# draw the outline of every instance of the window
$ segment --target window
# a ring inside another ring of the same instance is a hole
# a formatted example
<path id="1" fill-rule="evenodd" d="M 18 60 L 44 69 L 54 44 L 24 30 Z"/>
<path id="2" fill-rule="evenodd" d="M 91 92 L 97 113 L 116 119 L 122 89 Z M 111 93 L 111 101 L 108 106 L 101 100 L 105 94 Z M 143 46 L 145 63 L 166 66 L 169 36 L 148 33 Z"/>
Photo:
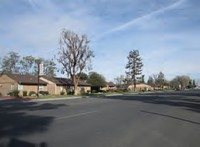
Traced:
<path id="1" fill-rule="evenodd" d="M 45 86 L 39 86 L 39 91 L 43 91 L 44 87 Z"/>

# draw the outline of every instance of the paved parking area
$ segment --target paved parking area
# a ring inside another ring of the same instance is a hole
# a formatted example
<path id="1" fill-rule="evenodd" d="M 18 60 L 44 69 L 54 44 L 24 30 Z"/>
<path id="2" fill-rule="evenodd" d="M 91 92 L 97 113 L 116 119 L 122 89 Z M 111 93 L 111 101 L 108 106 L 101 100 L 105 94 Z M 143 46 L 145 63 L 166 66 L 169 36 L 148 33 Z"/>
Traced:
<path id="1" fill-rule="evenodd" d="M 53 147 L 57 146 L 84 147 L 134 147 L 132 146 L 142 147 L 146 146 L 151 147 L 200 147 L 200 93 L 197 89 L 196 91 L 175 92 L 146 94 L 142 95 L 129 95 L 93 98 L 83 98 L 68 100 L 46 101 L 37 102 L 33 101 L 26 102 L 22 101 L 8 101 L 0 102 L 0 147 L 11 147 L 16 146 L 25 147 Z"/>

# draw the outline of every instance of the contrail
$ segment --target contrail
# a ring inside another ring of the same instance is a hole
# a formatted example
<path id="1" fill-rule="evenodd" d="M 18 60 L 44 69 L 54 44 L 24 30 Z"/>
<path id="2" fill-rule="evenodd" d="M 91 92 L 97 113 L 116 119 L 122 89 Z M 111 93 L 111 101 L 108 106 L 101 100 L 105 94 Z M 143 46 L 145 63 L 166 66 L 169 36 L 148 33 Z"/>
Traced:
<path id="1" fill-rule="evenodd" d="M 149 18 L 153 16 L 154 15 L 165 12 L 166 11 L 177 8 L 179 6 L 187 0 L 180 0 L 168 6 L 161 9 L 157 10 L 145 15 L 139 17 L 128 22 L 116 27 L 115 28 L 108 31 L 102 34 L 101 37 L 111 33 L 123 30 L 130 27 L 135 24 L 147 18 Z"/>
<path id="2" fill-rule="evenodd" d="M 38 8 L 35 2 L 33 1 L 35 0 L 28 0 L 30 5 L 31 5 L 34 10 L 38 11 Z"/>

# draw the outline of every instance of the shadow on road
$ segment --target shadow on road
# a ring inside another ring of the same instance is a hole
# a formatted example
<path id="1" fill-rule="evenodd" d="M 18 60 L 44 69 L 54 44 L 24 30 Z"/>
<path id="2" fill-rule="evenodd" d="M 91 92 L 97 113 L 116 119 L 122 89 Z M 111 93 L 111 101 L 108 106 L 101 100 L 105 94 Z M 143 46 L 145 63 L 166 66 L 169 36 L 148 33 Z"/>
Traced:
<path id="1" fill-rule="evenodd" d="M 150 114 L 157 115 L 170 118 L 183 121 L 194 124 L 200 125 L 200 123 L 198 122 L 193 121 L 181 118 L 169 115 L 159 113 L 153 112 L 142 110 L 141 112 Z"/>
<path id="2" fill-rule="evenodd" d="M 60 107 L 65 106 L 67 105 L 62 104 L 58 104 L 46 103 L 42 104 L 34 102 L 26 102 L 18 100 L 18 101 L 9 100 L 5 100 L 0 102 L 0 138 L 10 138 L 22 136 L 37 132 L 42 132 L 47 130 L 49 125 L 50 125 L 54 118 L 55 117 L 49 116 L 44 116 L 33 114 L 28 113 L 31 112 L 39 110 L 44 110 L 57 109 Z M 16 138 L 15 140 L 11 139 L 10 143 L 11 145 L 10 146 L 12 147 L 13 142 L 17 142 Z M 23 143 L 19 141 L 18 141 L 18 143 Z"/>
<path id="3" fill-rule="evenodd" d="M 103 97 L 101 98 L 109 99 L 122 100 L 135 101 L 139 101 L 144 103 L 148 103 L 155 104 L 172 106 L 176 107 L 180 107 L 186 110 L 192 111 L 200 113 L 200 91 L 189 91 L 185 92 L 176 92 L 156 93 L 137 95 L 129 95 L 119 96 Z"/>
<path id="4" fill-rule="evenodd" d="M 31 142 L 24 141 L 14 138 L 12 138 L 7 146 L 8 147 L 48 147 L 47 143 L 43 142 L 39 144 L 29 143 Z"/>

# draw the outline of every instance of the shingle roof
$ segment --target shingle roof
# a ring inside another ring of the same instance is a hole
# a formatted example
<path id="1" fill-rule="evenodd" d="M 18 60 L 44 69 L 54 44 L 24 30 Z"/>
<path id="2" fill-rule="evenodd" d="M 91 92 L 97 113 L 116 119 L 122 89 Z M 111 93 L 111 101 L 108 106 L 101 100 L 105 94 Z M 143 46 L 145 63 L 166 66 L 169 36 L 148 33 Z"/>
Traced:
<path id="1" fill-rule="evenodd" d="M 91 85 L 83 81 L 79 81 L 78 87 L 79 86 L 91 86 Z"/>
<path id="2" fill-rule="evenodd" d="M 56 84 L 57 85 L 65 85 L 72 86 L 73 85 L 71 80 L 66 78 L 56 77 L 55 77 L 41 76 L 44 78 Z M 83 81 L 79 81 L 78 87 L 79 86 L 91 86 L 91 85 Z"/>
<path id="3" fill-rule="evenodd" d="M 113 82 L 109 82 L 107 83 L 109 87 L 115 87 L 115 84 Z"/>
<path id="4" fill-rule="evenodd" d="M 56 84 L 57 85 L 69 85 L 71 82 L 69 79 L 65 78 L 56 77 L 42 76 L 44 78 Z"/>
<path id="5" fill-rule="evenodd" d="M 38 84 L 38 77 L 31 75 L 25 74 L 27 75 L 13 74 L 6 74 L 6 75 L 20 84 L 36 85 Z M 39 80 L 39 85 L 46 85 L 47 83 L 41 80 Z"/>

